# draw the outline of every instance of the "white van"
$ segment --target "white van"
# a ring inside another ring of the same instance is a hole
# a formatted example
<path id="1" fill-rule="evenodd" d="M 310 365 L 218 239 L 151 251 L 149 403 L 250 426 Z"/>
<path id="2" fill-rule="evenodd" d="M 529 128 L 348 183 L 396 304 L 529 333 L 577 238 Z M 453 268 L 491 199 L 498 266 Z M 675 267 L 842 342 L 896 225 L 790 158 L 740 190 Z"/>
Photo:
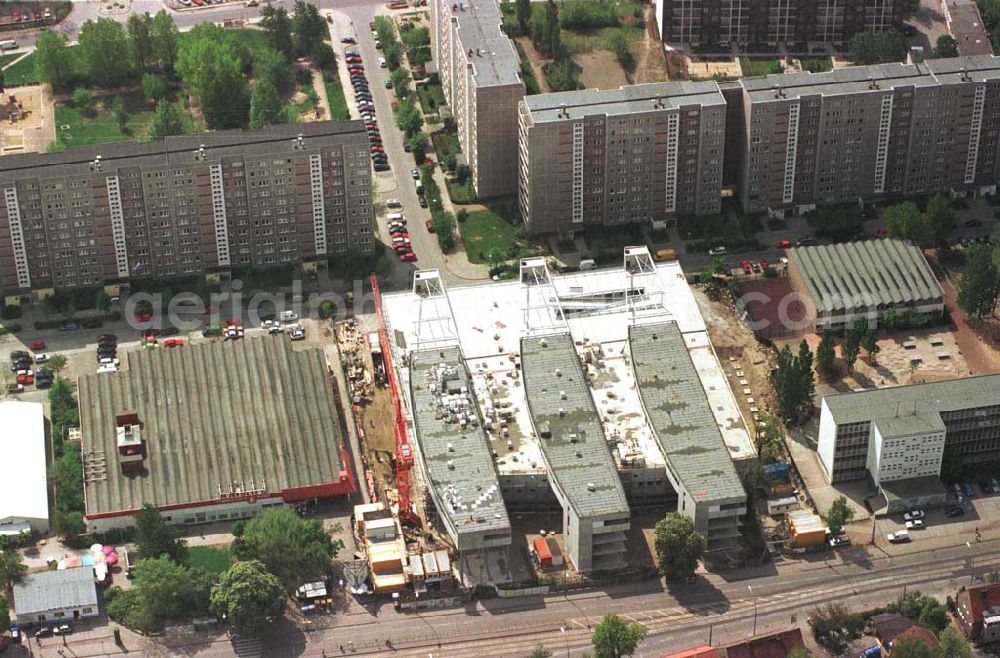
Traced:
<path id="1" fill-rule="evenodd" d="M 592 270 L 596 268 L 596 262 L 592 259 L 583 259 L 580 263 L 579 268 L 581 271 Z"/>
<path id="2" fill-rule="evenodd" d="M 388 222 L 396 221 L 403 222 L 404 218 L 402 213 L 390 213 L 385 217 Z"/>

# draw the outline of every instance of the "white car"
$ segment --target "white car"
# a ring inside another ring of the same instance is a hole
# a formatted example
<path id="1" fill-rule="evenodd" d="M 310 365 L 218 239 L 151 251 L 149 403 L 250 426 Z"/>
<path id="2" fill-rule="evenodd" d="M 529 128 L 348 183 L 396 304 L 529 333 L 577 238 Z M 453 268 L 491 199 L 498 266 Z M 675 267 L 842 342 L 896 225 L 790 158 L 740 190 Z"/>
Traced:
<path id="1" fill-rule="evenodd" d="M 36 364 L 43 364 L 47 362 L 50 358 L 48 354 L 43 353 L 41 354 L 36 354 L 34 358 Z"/>
<path id="2" fill-rule="evenodd" d="M 924 520 L 919 519 L 912 520 L 906 521 L 906 527 L 908 530 L 915 529 L 922 529 L 925 527 Z"/>
<path id="3" fill-rule="evenodd" d="M 276 321 L 272 320 L 268 320 L 261 323 L 261 328 L 265 329 L 269 334 L 273 334 L 282 333 L 284 330 L 282 326 Z"/>
<path id="4" fill-rule="evenodd" d="M 279 315 L 279 320 L 284 323 L 295 322 L 298 318 L 297 314 L 293 311 L 287 310 L 289 311 L 282 311 Z"/>
<path id="5" fill-rule="evenodd" d="M 400 200 L 395 198 L 391 198 L 386 201 L 387 207 L 392 208 L 398 208 L 402 207 Z"/>
<path id="6" fill-rule="evenodd" d="M 904 521 L 911 521 L 923 519 L 925 515 L 924 511 L 920 509 L 915 509 L 906 512 L 903 516 Z"/>
<path id="7" fill-rule="evenodd" d="M 897 543 L 908 542 L 910 539 L 908 532 L 905 529 L 887 534 L 887 540 L 891 543 Z"/>
<path id="8" fill-rule="evenodd" d="M 379 64 L 380 68 L 386 68 L 387 66 L 387 62 L 385 58 L 381 57 L 379 59 Z"/>
<path id="9" fill-rule="evenodd" d="M 723 255 L 727 253 L 727 248 L 724 246 L 720 246 L 709 249 L 708 254 L 714 256 Z"/>
<path id="10" fill-rule="evenodd" d="M 97 374 L 109 373 L 113 373 L 118 371 L 118 366 L 114 364 L 101 364 L 97 369 Z"/>

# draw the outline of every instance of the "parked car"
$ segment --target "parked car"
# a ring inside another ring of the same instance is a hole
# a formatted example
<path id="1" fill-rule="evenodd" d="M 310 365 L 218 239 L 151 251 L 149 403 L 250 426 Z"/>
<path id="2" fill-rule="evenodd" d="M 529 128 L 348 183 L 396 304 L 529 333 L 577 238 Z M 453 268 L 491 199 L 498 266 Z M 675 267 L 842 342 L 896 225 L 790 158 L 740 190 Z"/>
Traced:
<path id="1" fill-rule="evenodd" d="M 803 237 L 796 242 L 796 246 L 806 246 L 810 245 L 815 244 L 815 240 L 810 237 Z"/>
<path id="2" fill-rule="evenodd" d="M 391 89 L 392 87 L 392 83 L 390 79 L 385 79 L 384 84 L 385 89 Z"/>
<path id="3" fill-rule="evenodd" d="M 379 64 L 380 68 L 387 68 L 387 62 L 385 58 L 380 56 L 379 60 Z"/>
<path id="4" fill-rule="evenodd" d="M 13 395 L 19 394 L 24 392 L 24 387 L 22 384 L 14 383 L 10 383 L 7 387 L 7 393 Z"/>
<path id="5" fill-rule="evenodd" d="M 42 364 L 48 362 L 49 358 L 49 355 L 45 353 L 35 354 L 35 363 Z"/>
<path id="6" fill-rule="evenodd" d="M 787 249 L 792 247 L 792 243 L 790 239 L 785 239 L 777 242 L 775 246 L 779 249 Z"/>
<path id="7" fill-rule="evenodd" d="M 427 202 L 424 196 L 420 195 L 418 195 L 418 202 L 421 207 L 426 208 L 427 208 Z"/>
<path id="8" fill-rule="evenodd" d="M 925 517 L 925 512 L 920 509 L 914 509 L 904 513 L 904 521 L 920 520 Z"/>
<path id="9" fill-rule="evenodd" d="M 708 254 L 714 256 L 722 255 L 726 254 L 728 250 L 725 246 L 712 247 L 714 248 L 709 249 Z"/>
<path id="10" fill-rule="evenodd" d="M 908 530 L 915 529 L 924 529 L 925 525 L 923 520 L 919 519 L 914 520 L 906 521 L 906 527 Z"/>
<path id="11" fill-rule="evenodd" d="M 53 629 L 53 633 L 56 635 L 70 635 L 73 631 L 73 627 L 69 624 L 61 624 Z"/>
<path id="12" fill-rule="evenodd" d="M 956 505 L 948 508 L 945 513 L 948 518 L 955 518 L 963 516 L 965 512 L 964 508 Z"/>
<path id="13" fill-rule="evenodd" d="M 164 348 L 172 348 L 181 346 L 185 345 L 183 339 L 177 338 L 166 339 L 162 344 Z"/>
<path id="14" fill-rule="evenodd" d="M 410 252 L 402 253 L 400 256 L 400 260 L 403 262 L 414 262 L 418 260 L 416 256 L 411 250 Z"/>
<path id="15" fill-rule="evenodd" d="M 967 228 L 975 228 L 980 227 L 984 224 L 981 220 L 975 219 L 964 221 L 963 225 Z"/>
<path id="16" fill-rule="evenodd" d="M 431 233 L 435 233 L 435 229 L 433 223 L 431 219 L 427 219 L 426 221 L 425 219 L 425 226 L 428 232 Z"/>
<path id="17" fill-rule="evenodd" d="M 419 180 L 420 178 L 420 173 L 418 169 L 416 168 L 412 168 L 411 171 L 411 177 L 415 180 Z"/>
<path id="18" fill-rule="evenodd" d="M 829 544 L 831 548 L 835 548 L 843 546 L 850 545 L 851 541 L 850 538 L 845 535 L 838 535 L 833 537 L 829 540 Z"/>
<path id="19" fill-rule="evenodd" d="M 357 42 L 356 38 L 351 36 L 346 36 L 348 37 L 342 37 L 341 39 L 341 43 L 344 44 L 356 44 Z"/>
<path id="20" fill-rule="evenodd" d="M 386 200 L 386 206 L 390 208 L 398 208 L 402 206 L 401 201 L 396 198 L 391 198 Z"/>
<path id="21" fill-rule="evenodd" d="M 900 531 L 892 532 L 887 534 L 887 540 L 891 543 L 901 543 L 910 541 L 909 533 L 905 530 L 898 530 Z"/>
<path id="22" fill-rule="evenodd" d="M 390 169 L 389 164 L 378 163 L 374 165 L 374 170 L 377 172 L 382 172 L 389 171 Z"/>
<path id="23" fill-rule="evenodd" d="M 963 493 L 967 496 L 965 497 L 971 498 L 975 497 L 975 490 L 972 484 L 968 483 L 962 484 Z"/>
<path id="24" fill-rule="evenodd" d="M 37 352 L 45 349 L 46 345 L 45 340 L 36 340 L 31 343 L 29 347 L 32 352 Z"/>
<path id="25" fill-rule="evenodd" d="M 53 635 L 53 628 L 46 626 L 44 626 L 37 629 L 33 635 L 36 639 L 45 637 L 49 637 Z"/>

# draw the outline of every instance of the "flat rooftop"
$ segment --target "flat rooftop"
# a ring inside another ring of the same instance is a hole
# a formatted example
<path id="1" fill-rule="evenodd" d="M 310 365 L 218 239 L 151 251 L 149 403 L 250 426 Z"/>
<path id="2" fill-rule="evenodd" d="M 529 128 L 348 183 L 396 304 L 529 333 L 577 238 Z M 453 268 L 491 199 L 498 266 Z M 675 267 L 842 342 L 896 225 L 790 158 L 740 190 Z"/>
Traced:
<path id="1" fill-rule="evenodd" d="M 457 535 L 472 532 L 510 532 L 510 523 L 502 499 L 489 445 L 471 390 L 471 381 L 459 349 L 453 346 L 413 352 L 409 370 L 410 396 L 419 454 L 425 467 L 428 482 L 441 502 L 437 507 Z"/>
<path id="2" fill-rule="evenodd" d="M 985 407 L 1000 406 L 1000 375 L 994 374 L 956 379 L 832 395 L 828 395 L 823 398 L 837 424 L 848 423 L 878 421 L 880 425 L 885 420 L 898 417 Z"/>
<path id="3" fill-rule="evenodd" d="M 973 0 L 948 0 L 944 4 L 945 14 L 949 31 L 956 41 L 959 55 L 963 56 L 994 55 L 989 35 L 986 30 L 978 8 Z"/>
<path id="4" fill-rule="evenodd" d="M 41 403 L 8 400 L 0 402 L 0 424 L 4 429 L 0 442 L 0 452 L 7 463 L 16 466 L 5 469 L 4 474 L 0 481 L 0 523 L 5 519 L 48 520 L 49 510 L 44 411 Z M 4 534 L 4 527 L 0 524 L 0 534 Z"/>
<path id="5" fill-rule="evenodd" d="M 634 326 L 629 329 L 630 348 L 639 389 L 645 408 L 670 469 L 694 499 L 699 502 L 722 501 L 746 497 L 734 465 L 731 453 L 724 442 L 703 387 L 682 335 L 674 322 Z"/>
<path id="6" fill-rule="evenodd" d="M 780 101 L 818 95 L 828 96 L 869 92 L 873 81 L 883 91 L 904 87 L 924 87 L 959 82 L 963 74 L 973 81 L 1000 79 L 1000 58 L 984 55 L 975 56 L 928 60 L 915 64 L 891 63 L 875 65 L 847 67 L 821 73 L 805 72 L 742 78 L 741 83 L 748 93 L 751 100 L 757 102 Z M 775 94 L 780 89 L 781 97 Z"/>
<path id="7" fill-rule="evenodd" d="M 725 101 L 717 83 L 713 81 L 676 81 L 623 86 L 617 89 L 605 90 L 588 89 L 526 96 L 524 100 L 535 123 L 576 119 L 589 116 L 609 116 L 631 114 L 648 111 L 678 109 L 683 106 L 698 105 L 710 105 L 725 106 Z"/>
<path id="8" fill-rule="evenodd" d="M 582 370 L 571 336 L 567 334 L 524 338 L 521 343 L 522 368 L 527 399 L 545 459 L 550 468 L 550 475 L 573 509 L 582 517 L 617 514 L 629 515 L 629 508 L 615 462 L 608 448 L 596 408 Z"/>
<path id="9" fill-rule="evenodd" d="M 87 516 L 135 512 L 147 502 L 159 506 L 222 502 L 220 492 L 228 493 L 231 485 L 275 495 L 288 490 L 340 482 L 347 469 L 342 460 L 341 420 L 328 378 L 326 359 L 321 349 L 294 351 L 286 337 L 281 335 L 230 341 L 189 344 L 176 348 L 127 352 L 121 372 L 84 375 L 78 379 Z M 146 472 L 132 477 L 123 475 L 117 461 L 116 415 L 126 411 L 137 412 L 146 449 Z"/>
<path id="10" fill-rule="evenodd" d="M 819 246 L 796 247 L 788 250 L 788 258 L 797 268 L 808 293 L 819 312 L 882 305 L 905 305 L 938 301 L 943 298 L 943 291 L 919 247 L 900 240 L 881 239 Z"/>
<path id="11" fill-rule="evenodd" d="M 502 30 L 503 16 L 498 4 L 495 0 L 465 0 L 454 4 L 443 10 L 449 12 L 456 25 L 459 42 L 473 68 L 473 75 L 478 87 L 523 84 L 520 75 L 520 59 L 511 40 Z"/>
<path id="12" fill-rule="evenodd" d="M 46 176 L 71 173 L 83 174 L 88 172 L 95 159 L 100 158 L 102 170 L 112 172 L 122 166 L 161 166 L 190 164 L 196 161 L 200 147 L 204 146 L 206 159 L 212 161 L 225 157 L 250 155 L 289 151 L 301 135 L 305 149 L 318 148 L 332 140 L 343 142 L 367 142 L 362 121 L 325 121 L 296 124 L 280 124 L 257 130 L 238 129 L 211 131 L 195 135 L 172 136 L 148 142 L 131 141 L 92 146 L 75 147 L 54 153 L 8 155 L 0 159 L 0 179 L 9 172 L 18 175 Z"/>

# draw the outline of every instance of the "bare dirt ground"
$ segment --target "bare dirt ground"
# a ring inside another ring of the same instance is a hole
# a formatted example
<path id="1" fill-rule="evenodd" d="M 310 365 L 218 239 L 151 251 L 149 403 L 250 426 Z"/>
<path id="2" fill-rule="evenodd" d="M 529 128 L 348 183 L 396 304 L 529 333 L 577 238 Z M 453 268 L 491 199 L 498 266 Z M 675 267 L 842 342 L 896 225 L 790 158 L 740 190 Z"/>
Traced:
<path id="1" fill-rule="evenodd" d="M 44 85 L 17 87 L 12 92 L 23 107 L 27 117 L 13 123 L 5 120 L 0 127 L 0 155 L 24 153 L 44 152 L 48 145 L 55 140 L 54 103 L 48 87 Z"/>
<path id="2" fill-rule="evenodd" d="M 995 317 L 978 320 L 968 317 L 957 303 L 957 292 L 951 281 L 941 281 L 945 294 L 945 303 L 950 313 L 955 327 L 954 334 L 956 342 L 968 365 L 969 374 L 976 375 L 1000 372 L 1000 322 Z"/>
<path id="3" fill-rule="evenodd" d="M 546 80 L 542 69 L 544 61 L 547 61 L 535 48 L 529 37 L 519 37 L 515 39 L 524 49 L 532 70 L 539 85 L 541 93 L 548 93 L 552 91 Z"/>
<path id="4" fill-rule="evenodd" d="M 616 89 L 621 86 L 628 84 L 628 79 L 625 72 L 617 61 L 614 53 L 606 50 L 596 50 L 575 55 L 573 59 L 582 68 L 578 80 L 588 89 Z"/>
<path id="5" fill-rule="evenodd" d="M 644 18 L 646 27 L 644 40 L 633 44 L 631 51 L 636 60 L 636 68 L 633 75 L 634 82 L 638 84 L 644 83 L 661 82 L 669 79 L 662 43 L 656 33 L 655 24 L 655 11 L 652 5 L 646 8 Z"/>
<path id="6" fill-rule="evenodd" d="M 312 113 L 316 117 L 311 120 L 320 121 L 328 119 L 331 115 L 330 108 L 322 73 L 318 70 L 312 69 L 312 79 L 313 87 L 320 101 L 319 107 Z"/>

